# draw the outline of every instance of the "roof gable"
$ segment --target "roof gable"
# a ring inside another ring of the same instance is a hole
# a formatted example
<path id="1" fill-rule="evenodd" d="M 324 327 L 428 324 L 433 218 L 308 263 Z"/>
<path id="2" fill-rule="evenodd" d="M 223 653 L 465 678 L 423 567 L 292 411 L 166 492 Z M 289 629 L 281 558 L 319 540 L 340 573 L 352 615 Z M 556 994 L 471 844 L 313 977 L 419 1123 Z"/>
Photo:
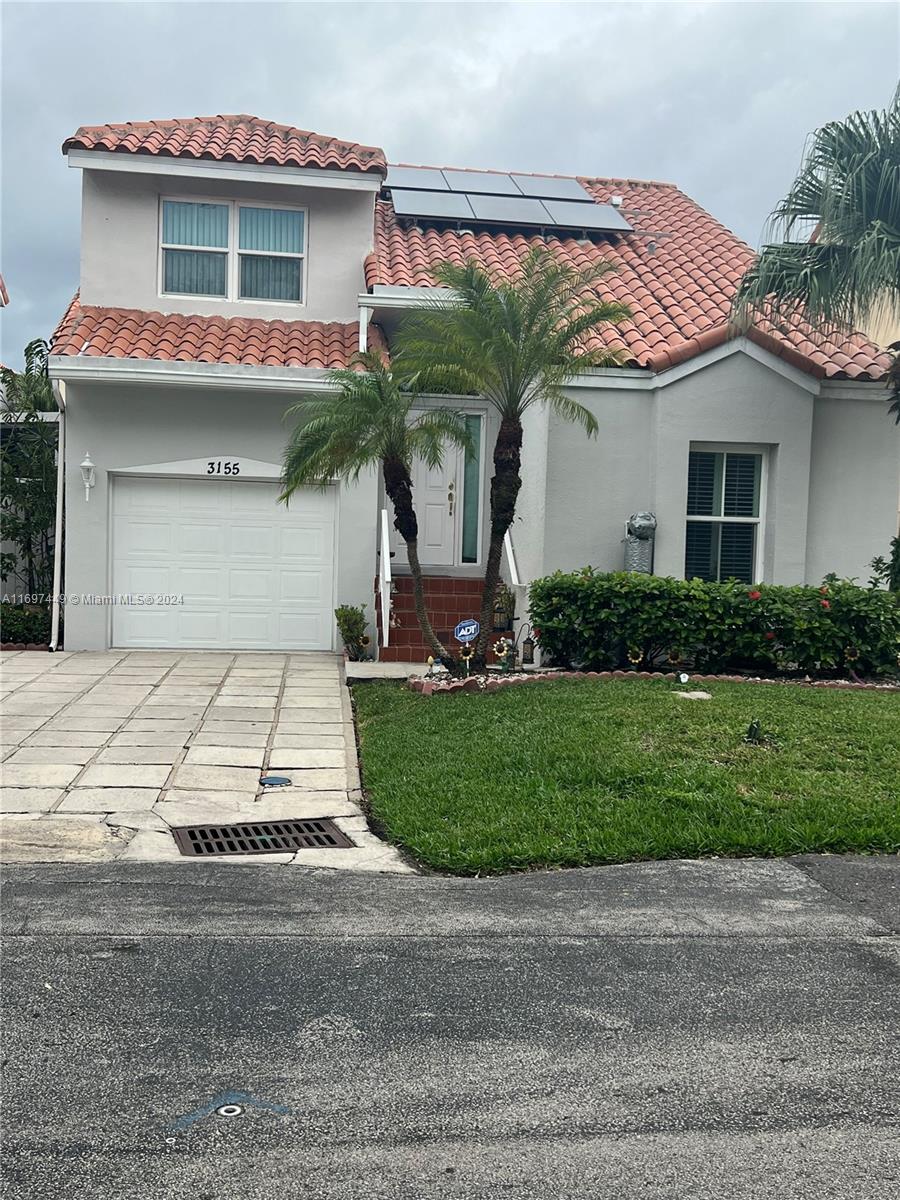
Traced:
<path id="1" fill-rule="evenodd" d="M 386 173 L 385 153 L 378 147 L 366 146 L 271 122 L 250 115 L 240 114 L 102 125 L 81 127 L 62 144 L 63 154 L 75 149 L 116 153 L 331 170 Z"/>

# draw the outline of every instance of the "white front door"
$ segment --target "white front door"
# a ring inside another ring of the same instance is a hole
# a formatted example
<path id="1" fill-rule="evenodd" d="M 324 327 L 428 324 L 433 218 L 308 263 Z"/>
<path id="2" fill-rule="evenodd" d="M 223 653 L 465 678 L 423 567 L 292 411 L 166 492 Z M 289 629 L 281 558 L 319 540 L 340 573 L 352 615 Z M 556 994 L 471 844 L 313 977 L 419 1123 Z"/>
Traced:
<path id="1" fill-rule="evenodd" d="M 414 462 L 412 471 L 413 499 L 418 525 L 418 551 L 421 564 L 430 566 L 451 565 L 457 561 L 457 528 L 461 513 L 459 455 L 451 450 L 447 450 L 441 467 L 430 468 L 419 459 Z M 403 563 L 407 561 L 404 542 L 394 529 L 395 561 Z"/>
<path id="2" fill-rule="evenodd" d="M 335 490 L 301 489 L 287 506 L 278 502 L 279 485 L 274 482 L 125 476 L 114 479 L 113 493 L 112 591 L 130 596 L 129 602 L 114 605 L 112 621 L 114 647 L 174 647 L 254 649 L 331 649 L 333 645 Z"/>

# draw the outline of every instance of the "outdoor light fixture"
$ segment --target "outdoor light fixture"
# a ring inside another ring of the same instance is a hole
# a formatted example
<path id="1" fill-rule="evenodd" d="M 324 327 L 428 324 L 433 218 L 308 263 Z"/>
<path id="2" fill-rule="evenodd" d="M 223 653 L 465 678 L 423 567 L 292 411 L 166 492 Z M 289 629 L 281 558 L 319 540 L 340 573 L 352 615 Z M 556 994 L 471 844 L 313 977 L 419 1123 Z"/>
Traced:
<path id="1" fill-rule="evenodd" d="M 80 465 L 81 474 L 85 491 L 85 500 L 89 502 L 90 491 L 95 485 L 95 466 L 90 457 L 87 451 L 85 457 Z"/>
<path id="2" fill-rule="evenodd" d="M 536 645 L 533 628 L 529 623 L 524 623 L 520 626 L 519 631 L 514 640 L 514 649 L 521 647 L 521 666 L 533 665 L 535 660 L 535 649 Z"/>

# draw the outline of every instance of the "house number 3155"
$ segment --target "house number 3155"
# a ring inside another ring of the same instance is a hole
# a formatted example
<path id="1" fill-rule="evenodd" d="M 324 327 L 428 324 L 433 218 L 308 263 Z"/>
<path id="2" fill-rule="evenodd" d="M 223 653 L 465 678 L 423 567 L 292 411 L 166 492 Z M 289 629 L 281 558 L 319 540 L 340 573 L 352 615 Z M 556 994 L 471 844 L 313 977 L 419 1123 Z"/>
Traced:
<path id="1" fill-rule="evenodd" d="M 207 464 L 207 475 L 240 475 L 240 461 L 220 460 L 210 460 Z"/>

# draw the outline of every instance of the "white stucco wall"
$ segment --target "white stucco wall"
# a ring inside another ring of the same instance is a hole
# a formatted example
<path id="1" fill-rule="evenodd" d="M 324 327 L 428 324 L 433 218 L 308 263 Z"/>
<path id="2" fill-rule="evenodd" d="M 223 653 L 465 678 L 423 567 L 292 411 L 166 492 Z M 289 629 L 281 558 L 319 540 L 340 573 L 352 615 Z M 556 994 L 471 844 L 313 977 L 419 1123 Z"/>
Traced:
<path id="1" fill-rule="evenodd" d="M 856 389 L 853 398 L 836 399 L 833 387 L 737 351 L 654 389 L 572 387 L 569 394 L 592 411 L 601 425 L 597 439 L 588 439 L 579 426 L 534 411 L 527 420 L 523 456 L 524 483 L 514 537 L 523 576 L 529 580 L 558 569 L 571 570 L 588 563 L 601 570 L 623 569 L 623 524 L 631 513 L 648 507 L 658 515 L 655 572 L 682 578 L 684 566 L 688 457 L 693 443 L 760 449 L 765 455 L 762 581 L 785 584 L 818 583 L 829 570 L 867 580 L 870 559 L 885 552 L 895 531 L 897 490 L 900 483 L 900 437 L 885 415 L 883 390 L 878 384 Z"/>
<path id="2" fill-rule="evenodd" d="M 374 194 L 370 192 L 278 184 L 263 184 L 95 170 L 83 171 L 81 269 L 81 300 L 82 304 L 133 308 L 170 313 L 254 317 L 270 320 L 306 320 L 352 322 L 358 319 L 357 294 L 365 289 L 363 259 L 372 248 L 374 232 Z M 301 206 L 308 208 L 307 280 L 305 301 L 299 305 L 220 300 L 215 298 L 162 296 L 159 292 L 159 197 L 260 201 Z"/>
<path id="3" fill-rule="evenodd" d="M 523 441 L 521 459 L 522 486 L 518 498 L 515 520 L 511 532 L 512 541 L 521 580 L 529 581 L 543 574 L 546 520 L 545 522 L 549 435 L 549 413 L 545 406 L 534 406 L 525 411 L 523 423 Z M 488 493 L 494 466 L 491 462 L 486 485 Z"/>
<path id="4" fill-rule="evenodd" d="M 876 555 L 888 556 L 890 539 L 895 535 L 897 494 L 900 483 L 900 432 L 887 414 L 884 387 L 871 388 L 868 395 L 853 395 L 853 388 L 835 389 L 836 397 L 825 384 L 823 395 L 816 399 L 813 426 L 807 578 L 814 584 L 830 571 L 866 584 L 871 574 L 869 564 Z"/>
<path id="5" fill-rule="evenodd" d="M 658 574 L 682 576 L 684 567 L 688 459 L 691 442 L 718 443 L 761 447 L 766 454 L 767 484 L 765 491 L 765 550 L 763 578 L 766 582 L 793 584 L 805 582 L 810 455 L 814 398 L 810 391 L 745 354 L 735 353 L 656 391 L 654 420 L 654 509 L 658 518 L 655 569 Z"/>
<path id="6" fill-rule="evenodd" d="M 111 479 L 117 469 L 199 458 L 238 456 L 279 464 L 290 426 L 281 421 L 290 398 L 261 392 L 221 391 L 199 387 L 177 388 L 80 383 L 67 387 L 67 427 L 65 592 L 106 595 L 111 592 L 109 549 L 110 545 Z M 374 472 L 352 486 L 340 486 L 338 497 L 337 603 L 372 605 L 378 489 Z M 101 606 L 68 606 L 65 615 L 65 645 L 67 649 L 95 649 L 109 646 L 111 609 Z M 86 503 L 79 465 L 87 449 L 96 465 L 96 483 Z"/>
<path id="7" fill-rule="evenodd" d="M 600 426 L 596 437 L 588 437 L 583 427 L 550 413 L 544 545 L 544 572 L 571 569 L 589 564 L 600 570 L 622 570 L 624 523 L 633 512 L 653 507 L 650 454 L 653 400 L 651 393 L 625 390 L 573 388 L 570 395 L 594 414 Z"/>

